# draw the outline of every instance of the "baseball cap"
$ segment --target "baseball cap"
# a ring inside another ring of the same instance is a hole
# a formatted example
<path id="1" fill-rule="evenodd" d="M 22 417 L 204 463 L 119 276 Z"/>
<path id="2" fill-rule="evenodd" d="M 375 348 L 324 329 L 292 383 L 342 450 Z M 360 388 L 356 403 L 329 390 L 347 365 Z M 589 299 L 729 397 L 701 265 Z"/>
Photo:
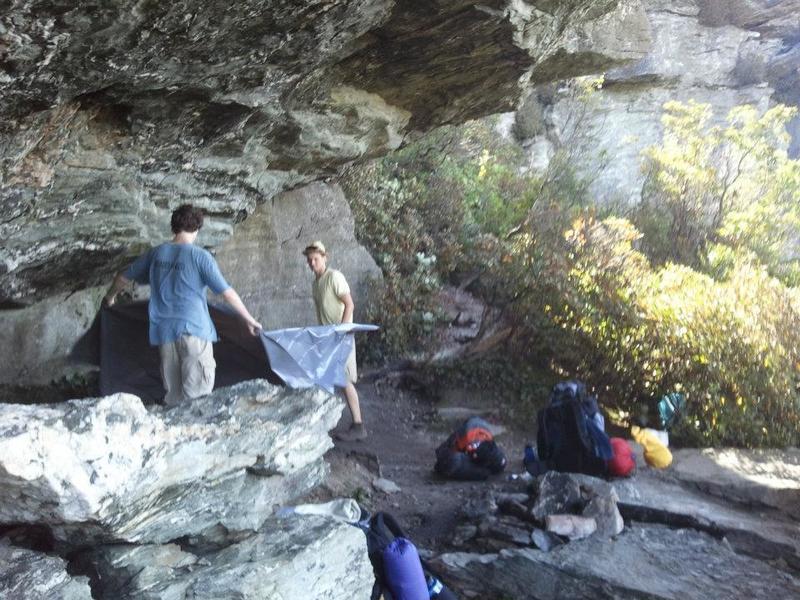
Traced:
<path id="1" fill-rule="evenodd" d="M 310 244 L 303 250 L 302 254 L 307 256 L 310 252 L 317 252 L 323 255 L 326 255 L 326 250 L 324 244 L 320 241 L 315 241 Z"/>

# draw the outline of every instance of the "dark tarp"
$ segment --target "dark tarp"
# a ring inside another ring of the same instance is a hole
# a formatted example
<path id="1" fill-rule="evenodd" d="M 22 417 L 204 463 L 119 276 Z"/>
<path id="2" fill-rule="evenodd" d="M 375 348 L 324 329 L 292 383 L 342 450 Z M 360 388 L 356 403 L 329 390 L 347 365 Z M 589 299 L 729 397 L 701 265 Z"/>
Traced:
<path id="1" fill-rule="evenodd" d="M 99 340 L 100 394 L 105 395 L 121 392 L 127 392 L 139 396 L 146 404 L 162 400 L 164 393 L 160 372 L 160 360 L 158 348 L 149 344 L 148 301 L 138 301 L 101 309 Z M 214 345 L 214 356 L 217 364 L 215 383 L 215 388 L 229 386 L 249 379 L 264 378 L 275 384 L 282 385 L 281 379 L 270 369 L 268 359 L 259 337 L 251 335 L 240 319 L 227 308 L 209 304 L 209 311 L 220 338 Z"/>

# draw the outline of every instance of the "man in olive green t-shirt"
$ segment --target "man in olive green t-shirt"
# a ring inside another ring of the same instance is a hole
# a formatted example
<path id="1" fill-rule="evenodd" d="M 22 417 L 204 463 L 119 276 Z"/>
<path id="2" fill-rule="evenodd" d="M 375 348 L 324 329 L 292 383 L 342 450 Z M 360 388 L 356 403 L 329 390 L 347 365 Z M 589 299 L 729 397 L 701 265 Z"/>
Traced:
<path id="1" fill-rule="evenodd" d="M 315 305 L 318 323 L 322 325 L 330 325 L 353 322 L 354 305 L 348 283 L 341 272 L 327 267 L 327 255 L 323 242 L 315 241 L 305 248 L 303 253 L 306 257 L 307 263 L 315 277 L 312 287 L 312 293 Z M 364 439 L 367 435 L 361 416 L 358 393 L 354 385 L 357 379 L 355 344 L 344 369 L 347 381 L 344 393 L 352 418 L 352 424 L 348 432 L 335 436 L 339 439 L 351 441 Z"/>

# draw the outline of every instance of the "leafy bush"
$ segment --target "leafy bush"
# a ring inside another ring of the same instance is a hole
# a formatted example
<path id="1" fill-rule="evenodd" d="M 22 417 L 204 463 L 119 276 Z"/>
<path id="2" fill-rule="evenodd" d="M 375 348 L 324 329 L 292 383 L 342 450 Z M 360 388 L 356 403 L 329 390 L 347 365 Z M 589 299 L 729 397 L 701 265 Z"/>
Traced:
<path id="1" fill-rule="evenodd" d="M 776 276 L 789 283 L 800 281 L 800 257 L 792 249 L 800 238 L 800 162 L 789 158 L 786 151 L 790 139 L 785 127 L 797 112 L 781 104 L 760 115 L 753 106 L 740 106 L 731 110 L 727 118 L 727 127 L 711 126 L 712 110 L 709 104 L 668 102 L 665 106 L 663 143 L 645 150 L 646 177 L 641 205 L 633 221 L 643 233 L 642 248 L 655 262 L 673 261 L 699 268 L 709 263 L 707 253 L 720 243 L 752 253 Z"/>
<path id="2" fill-rule="evenodd" d="M 589 207 L 586 178 L 577 175 L 575 148 L 591 144 L 572 144 L 556 154 L 547 173 L 535 177 L 521 173 L 520 149 L 499 140 L 489 121 L 471 123 L 462 128 L 443 128 L 393 155 L 351 171 L 343 182 L 353 207 L 358 234 L 383 269 L 387 291 L 373 318 L 384 326 L 371 356 L 385 358 L 423 351 L 438 322 L 437 295 L 443 282 L 466 283 L 515 331 L 500 352 L 435 372 L 438 382 L 484 385 L 494 397 L 531 413 L 554 378 L 581 377 L 597 389 L 604 404 L 623 417 L 670 391 L 685 393 L 690 413 L 677 433 L 687 442 L 700 444 L 779 445 L 800 443 L 800 291 L 800 258 L 795 251 L 800 235 L 800 167 L 786 155 L 785 124 L 794 112 L 779 106 L 761 115 L 747 106 L 730 111 L 727 127 L 711 127 L 712 114 L 705 104 L 666 104 L 664 143 L 646 151 L 647 178 L 642 204 L 631 220 Z"/>
<path id="3" fill-rule="evenodd" d="M 673 390 L 686 393 L 691 416 L 680 433 L 691 441 L 704 444 L 763 445 L 797 444 L 800 421 L 800 362 L 800 294 L 785 286 L 756 262 L 736 261 L 726 281 L 717 281 L 684 265 L 669 264 L 653 270 L 647 258 L 632 246 L 641 235 L 625 220 L 611 218 L 600 222 L 591 219 L 579 220 L 566 238 L 564 248 L 571 267 L 562 273 L 567 293 L 562 304 L 545 308 L 564 335 L 554 340 L 553 351 L 563 369 L 580 374 L 601 389 L 607 403 L 632 413 L 639 402 Z"/>
<path id="4" fill-rule="evenodd" d="M 383 326 L 377 343 L 364 349 L 372 360 L 379 361 L 398 356 L 414 355 L 424 348 L 439 318 L 437 295 L 443 282 L 471 278 L 487 269 L 485 259 L 500 260 L 497 239 L 519 224 L 530 208 L 532 196 L 528 193 L 530 178 L 519 175 L 515 165 L 521 158 L 520 148 L 496 142 L 491 121 L 471 123 L 459 129 L 444 127 L 388 157 L 350 170 L 343 179 L 343 186 L 351 202 L 358 237 L 376 259 L 384 274 L 385 290 L 381 301 L 369 317 Z"/>

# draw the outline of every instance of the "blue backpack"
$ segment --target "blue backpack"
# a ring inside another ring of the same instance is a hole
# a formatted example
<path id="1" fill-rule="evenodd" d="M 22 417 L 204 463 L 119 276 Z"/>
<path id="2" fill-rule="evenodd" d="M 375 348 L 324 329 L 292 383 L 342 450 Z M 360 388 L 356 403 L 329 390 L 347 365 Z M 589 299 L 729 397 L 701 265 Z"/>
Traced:
<path id="1" fill-rule="evenodd" d="M 382 597 L 386 600 L 417 600 L 421 598 L 435 600 L 456 600 L 456 596 L 433 575 L 425 562 L 420 559 L 416 548 L 403 531 L 396 519 L 390 513 L 378 512 L 371 517 L 365 530 L 369 558 L 372 564 L 375 577 L 371 600 L 377 600 Z"/>
<path id="2" fill-rule="evenodd" d="M 601 476 L 606 474 L 606 461 L 612 458 L 613 454 L 608 436 L 604 432 L 596 398 L 589 395 L 584 384 L 579 381 L 567 381 L 556 384 L 553 388 L 548 406 L 540 410 L 538 416 L 537 446 L 539 459 L 545 462 L 548 469 L 564 472 L 582 473 L 590 475 Z"/>

